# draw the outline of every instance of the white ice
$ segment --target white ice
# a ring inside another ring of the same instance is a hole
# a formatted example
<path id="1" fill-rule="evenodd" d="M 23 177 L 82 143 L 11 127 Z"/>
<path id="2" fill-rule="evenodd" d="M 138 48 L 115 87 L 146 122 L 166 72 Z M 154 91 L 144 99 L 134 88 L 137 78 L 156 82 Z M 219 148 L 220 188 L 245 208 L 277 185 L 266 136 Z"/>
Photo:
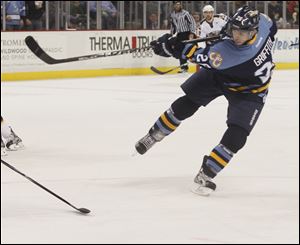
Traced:
<path id="1" fill-rule="evenodd" d="M 86 79 L 35 81 L 1 83 L 1 113 L 23 139 L 26 149 L 18 152 L 11 152 L 3 159 L 77 206 L 91 209 L 92 213 L 87 216 L 81 215 L 65 204 L 6 167 L 1 165 L 1 243 L 210 243 L 229 244 L 238 243 L 299 243 L 299 70 L 289 71 L 275 71 L 266 105 L 261 116 L 244 149 L 237 154 L 226 169 L 215 179 L 218 189 L 209 197 L 201 197 L 190 192 L 190 187 L 201 164 L 203 155 L 208 154 L 217 145 L 225 130 L 227 103 L 224 98 L 219 98 L 205 108 L 201 108 L 193 117 L 185 121 L 176 132 L 157 145 L 145 155 L 133 157 L 134 145 L 148 131 L 160 114 L 166 110 L 174 100 L 183 94 L 179 86 L 187 77 L 176 75 L 162 76 L 112 77 Z"/>

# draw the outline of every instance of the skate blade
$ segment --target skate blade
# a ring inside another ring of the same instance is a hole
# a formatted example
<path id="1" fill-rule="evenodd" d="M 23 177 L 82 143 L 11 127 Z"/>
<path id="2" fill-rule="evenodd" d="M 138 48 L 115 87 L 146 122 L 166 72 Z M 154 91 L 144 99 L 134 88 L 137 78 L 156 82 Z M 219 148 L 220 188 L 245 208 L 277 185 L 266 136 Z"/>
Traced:
<path id="1" fill-rule="evenodd" d="M 210 196 L 210 195 L 214 190 L 211 189 L 207 187 L 201 186 L 195 183 L 194 186 L 191 187 L 191 192 L 198 195 L 203 196 Z"/>

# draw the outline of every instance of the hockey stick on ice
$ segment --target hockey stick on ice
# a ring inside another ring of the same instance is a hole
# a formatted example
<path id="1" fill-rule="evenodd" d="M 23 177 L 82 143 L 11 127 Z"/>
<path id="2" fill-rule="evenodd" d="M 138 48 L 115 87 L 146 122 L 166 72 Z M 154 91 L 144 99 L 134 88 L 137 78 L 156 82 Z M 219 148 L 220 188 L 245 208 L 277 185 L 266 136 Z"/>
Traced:
<path id="1" fill-rule="evenodd" d="M 85 208 L 78 208 L 73 205 L 64 199 L 47 188 L 40 184 L 38 182 L 27 176 L 8 163 L 4 161 L 1 158 L 1 163 L 5 165 L 7 167 L 11 169 L 17 173 L 24 177 L 33 183 L 41 188 L 54 196 L 70 206 L 76 210 L 84 214 L 87 214 L 91 211 Z"/>
<path id="2" fill-rule="evenodd" d="M 172 68 L 166 71 L 162 71 L 153 66 L 150 67 L 151 70 L 156 73 L 160 75 L 162 75 L 167 74 L 173 71 L 181 68 L 187 65 L 187 63 L 186 63 L 184 64 L 183 64 L 179 66 Z"/>
<path id="3" fill-rule="evenodd" d="M 108 53 L 98 54 L 80 56 L 62 59 L 56 59 L 48 55 L 40 46 L 35 39 L 31 36 L 27 36 L 25 39 L 25 42 L 28 47 L 37 57 L 43 61 L 48 64 L 57 64 L 66 63 L 70 62 L 87 60 L 99 58 L 115 56 L 120 55 L 133 53 L 137 51 L 146 50 L 152 49 L 150 48 L 152 47 L 147 47 L 130 49 L 117 51 L 113 51 Z"/>

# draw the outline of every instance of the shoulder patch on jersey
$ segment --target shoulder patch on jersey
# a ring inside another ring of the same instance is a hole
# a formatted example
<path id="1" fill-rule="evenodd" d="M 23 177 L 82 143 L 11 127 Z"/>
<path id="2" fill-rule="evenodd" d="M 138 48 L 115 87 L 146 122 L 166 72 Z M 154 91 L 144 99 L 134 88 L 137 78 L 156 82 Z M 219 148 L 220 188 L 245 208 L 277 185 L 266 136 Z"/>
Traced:
<path id="1" fill-rule="evenodd" d="M 211 61 L 212 66 L 215 68 L 217 68 L 221 66 L 223 61 L 223 59 L 220 53 L 216 52 L 211 52 L 209 56 L 209 57 Z"/>

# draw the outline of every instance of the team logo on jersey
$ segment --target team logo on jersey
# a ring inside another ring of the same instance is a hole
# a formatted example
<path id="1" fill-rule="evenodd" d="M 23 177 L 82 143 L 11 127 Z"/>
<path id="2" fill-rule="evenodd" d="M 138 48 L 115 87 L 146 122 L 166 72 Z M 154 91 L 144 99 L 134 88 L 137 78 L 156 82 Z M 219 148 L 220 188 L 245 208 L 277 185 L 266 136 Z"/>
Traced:
<path id="1" fill-rule="evenodd" d="M 211 52 L 209 58 L 210 56 L 211 63 L 214 68 L 216 68 L 220 67 L 223 61 L 223 59 L 220 53 L 215 52 Z"/>

